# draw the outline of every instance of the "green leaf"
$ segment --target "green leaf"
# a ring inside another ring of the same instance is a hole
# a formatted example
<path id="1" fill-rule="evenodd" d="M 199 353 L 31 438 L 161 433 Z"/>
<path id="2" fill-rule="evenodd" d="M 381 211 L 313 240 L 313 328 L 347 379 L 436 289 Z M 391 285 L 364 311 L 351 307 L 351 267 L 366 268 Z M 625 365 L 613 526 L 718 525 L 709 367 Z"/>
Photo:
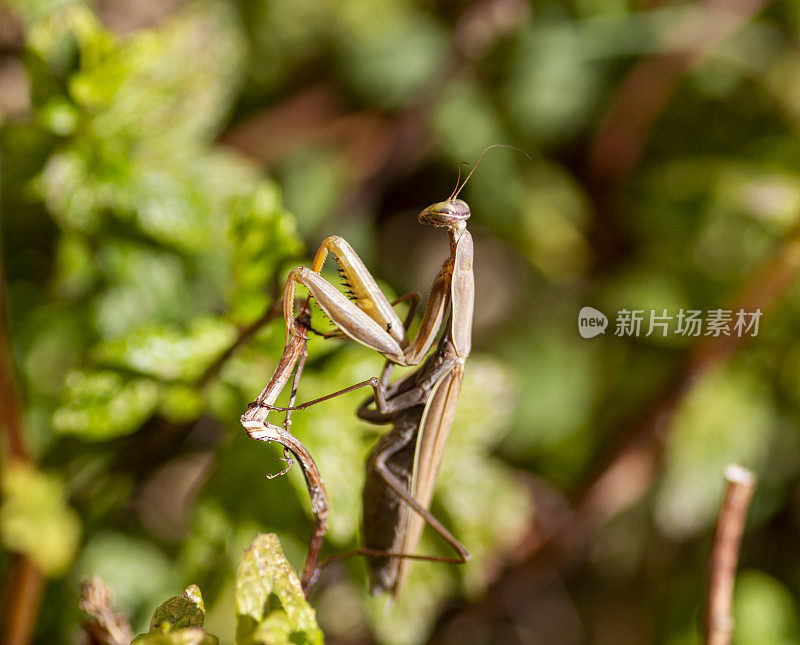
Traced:
<path id="1" fill-rule="evenodd" d="M 236 333 L 230 324 L 222 320 L 203 316 L 191 321 L 186 332 L 171 326 L 160 326 L 137 330 L 121 338 L 104 343 L 95 350 L 94 357 L 101 364 L 129 370 L 164 381 L 193 381 L 201 375 L 204 369 L 226 349 L 234 340 Z"/>
<path id="2" fill-rule="evenodd" d="M 139 31 L 124 41 L 108 33 L 85 7 L 67 11 L 58 24 L 42 28 L 50 38 L 72 35 L 80 53 L 80 69 L 69 78 L 69 96 L 43 105 L 39 115 L 43 124 L 69 138 L 48 158 L 37 185 L 52 215 L 62 227 L 97 235 L 110 218 L 133 222 L 141 232 L 162 243 L 182 250 L 201 251 L 224 242 L 225 218 L 233 196 L 249 193 L 258 177 L 251 167 L 230 153 L 207 149 L 227 111 L 241 74 L 242 40 L 232 8 L 227 3 L 197 3 L 177 12 L 156 29 Z M 41 36 L 43 51 L 53 47 L 45 34 Z"/>
<path id="3" fill-rule="evenodd" d="M 130 40 L 114 42 L 114 47 L 100 56 L 90 56 L 86 41 L 80 42 L 83 56 L 81 71 L 72 78 L 70 89 L 75 102 L 88 109 L 93 116 L 91 126 L 92 134 L 103 139 L 109 145 L 127 145 L 135 141 L 166 150 L 172 145 L 197 139 L 210 140 L 226 108 L 229 96 L 236 86 L 243 54 L 240 39 L 231 9 L 222 3 L 205 3 L 182 10 L 157 29 L 139 31 Z M 185 60 L 192 60 L 193 65 L 186 65 Z"/>
<path id="4" fill-rule="evenodd" d="M 355 2 L 343 3 L 339 29 L 335 31 L 339 40 L 340 70 L 354 90 L 375 103 L 394 106 L 406 104 L 433 77 L 447 54 L 448 36 L 440 24 L 425 13 L 417 10 L 409 3 L 368 0 L 356 0 Z"/>
<path id="5" fill-rule="evenodd" d="M 800 627 L 794 602 L 790 590 L 779 581 L 763 572 L 757 571 L 746 571 L 737 576 L 734 594 L 734 605 L 733 609 L 735 625 L 734 634 L 734 642 L 740 645 L 753 645 L 764 643 L 777 645 L 797 643 L 800 638 Z"/>
<path id="6" fill-rule="evenodd" d="M 54 412 L 53 425 L 57 431 L 66 434 L 74 434 L 88 440 L 104 440 L 128 434 L 138 428 L 155 410 L 159 400 L 159 389 L 157 383 L 149 379 L 139 378 L 125 381 L 119 374 L 108 371 L 77 371 L 71 373 L 67 378 L 63 404 Z"/>
<path id="7" fill-rule="evenodd" d="M 174 570 L 174 559 L 169 557 L 160 547 L 150 541 L 106 529 L 91 536 L 84 547 L 80 558 L 74 569 L 75 578 L 98 576 L 114 590 L 115 604 L 119 611 L 128 614 L 137 614 L 146 610 L 148 614 L 158 602 L 180 586 L 179 573 Z"/>
<path id="8" fill-rule="evenodd" d="M 574 28 L 537 22 L 537 27 L 528 31 L 520 46 L 520 50 L 513 65 L 507 89 L 507 98 L 510 112 L 516 119 L 520 128 L 527 130 L 532 137 L 547 143 L 575 135 L 585 121 L 598 98 L 602 76 L 600 67 L 587 56 L 585 41 L 580 32 Z"/>
<path id="9" fill-rule="evenodd" d="M 463 81 L 459 80 L 451 85 L 446 93 L 437 96 L 433 117 L 433 126 L 436 135 L 446 149 L 451 151 L 457 161 L 466 158 L 470 158 L 483 147 L 503 140 L 504 136 L 503 127 L 496 110 L 478 83 L 469 80 Z M 503 162 L 503 157 L 498 155 L 495 164 Z"/>
<path id="10" fill-rule="evenodd" d="M 94 300 L 93 312 L 97 327 L 104 338 L 119 337 L 138 329 L 164 323 L 182 321 L 198 308 L 198 294 L 187 289 L 187 283 L 191 278 L 189 269 L 178 255 L 148 245 L 106 238 L 106 242 L 98 249 L 96 261 L 108 286 Z"/>
<path id="11" fill-rule="evenodd" d="M 697 382 L 676 413 L 666 453 L 664 471 L 655 493 L 655 517 L 661 531 L 675 538 L 685 538 L 700 530 L 711 526 L 717 514 L 724 487 L 723 470 L 728 463 L 739 462 L 760 473 L 772 473 L 776 467 L 770 464 L 770 449 L 780 425 L 772 399 L 760 375 L 741 366 L 725 366 L 710 372 Z"/>
<path id="12" fill-rule="evenodd" d="M 219 641 L 216 637 L 206 634 L 202 628 L 194 627 L 187 627 L 168 631 L 155 631 L 137 636 L 132 642 L 141 645 L 217 645 Z"/>
<path id="13" fill-rule="evenodd" d="M 235 599 L 237 619 L 236 639 L 237 645 L 280 645 L 284 644 L 305 645 L 321 645 L 323 637 L 317 624 L 315 612 L 305 599 L 296 573 L 285 558 L 276 534 L 259 534 L 245 554 L 236 575 Z"/>
<path id="14" fill-rule="evenodd" d="M 0 486 L 3 498 L 0 507 L 0 539 L 4 548 L 28 555 L 46 574 L 53 575 L 63 573 L 73 561 L 79 543 L 81 528 L 79 517 L 66 503 L 66 492 L 59 478 L 39 471 L 29 464 L 16 461 L 11 461 L 4 464 Z"/>
<path id="15" fill-rule="evenodd" d="M 231 221 L 230 235 L 232 242 L 232 264 L 234 288 L 229 298 L 232 318 L 241 323 L 250 322 L 262 312 L 269 283 L 283 260 L 297 256 L 302 249 L 293 217 L 283 208 L 278 188 L 270 182 L 260 181 L 251 195 L 234 200 Z"/>
<path id="16" fill-rule="evenodd" d="M 150 622 L 150 631 L 161 629 L 162 624 L 167 623 L 173 628 L 194 627 L 202 627 L 205 616 L 205 607 L 199 587 L 191 585 L 179 596 L 172 597 L 160 605 L 154 612 Z"/>
<path id="17" fill-rule="evenodd" d="M 95 270 L 90 245 L 84 236 L 77 235 L 64 235 L 59 240 L 56 255 L 55 286 L 59 293 L 67 297 L 76 299 L 84 295 L 91 286 L 95 276 Z"/>

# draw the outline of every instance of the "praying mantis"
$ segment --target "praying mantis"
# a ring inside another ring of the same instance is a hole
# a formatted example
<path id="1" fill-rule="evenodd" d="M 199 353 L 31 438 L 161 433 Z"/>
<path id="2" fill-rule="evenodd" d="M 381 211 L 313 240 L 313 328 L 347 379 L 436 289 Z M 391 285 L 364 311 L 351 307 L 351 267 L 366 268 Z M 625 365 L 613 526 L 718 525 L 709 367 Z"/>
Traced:
<path id="1" fill-rule="evenodd" d="M 289 273 L 283 299 L 287 346 L 304 331 L 298 324 L 294 311 L 296 284 L 303 285 L 341 334 L 383 355 L 388 360 L 379 379 L 373 378 L 300 405 L 281 408 L 266 404 L 270 409 L 291 411 L 304 408 L 364 386 L 371 386 L 375 393 L 359 407 L 358 416 L 375 424 L 393 423 L 393 428 L 379 441 L 368 461 L 364 495 L 364 548 L 326 561 L 358 554 L 369 557 L 373 591 L 398 594 L 407 571 L 407 564 L 412 558 L 464 564 L 471 558 L 467 550 L 429 511 L 445 443 L 453 421 L 466 361 L 471 351 L 471 335 L 474 304 L 473 240 L 465 225 L 471 214 L 468 204 L 457 197 L 488 150 L 495 147 L 517 148 L 496 144 L 485 149 L 465 179 L 446 200 L 427 207 L 417 216 L 420 223 L 446 229 L 449 239 L 449 254 L 433 281 L 419 329 L 413 339 L 408 338 L 407 330 L 420 294 L 410 293 L 392 304 L 382 292 L 354 249 L 339 235 L 326 238 L 315 255 L 311 267 L 298 267 Z M 426 522 L 455 550 L 457 557 L 447 558 L 414 554 Z M 450 314 L 437 349 L 421 367 L 396 383 L 388 383 L 393 365 L 416 366 L 424 361 L 449 308 Z M 329 253 L 337 260 L 350 299 L 319 274 Z M 403 300 L 412 300 L 406 322 L 401 321 L 393 306 Z"/>

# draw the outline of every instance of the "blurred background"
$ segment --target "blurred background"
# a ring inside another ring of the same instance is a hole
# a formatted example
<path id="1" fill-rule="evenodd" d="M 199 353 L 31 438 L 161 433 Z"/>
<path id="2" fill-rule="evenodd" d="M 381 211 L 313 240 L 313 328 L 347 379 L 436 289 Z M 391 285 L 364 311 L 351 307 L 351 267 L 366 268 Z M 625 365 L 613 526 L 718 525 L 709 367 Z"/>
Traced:
<path id="1" fill-rule="evenodd" d="M 328 568 L 310 597 L 328 643 L 696 643 L 708 555 L 727 462 L 740 462 L 760 478 L 744 537 L 734 601 L 737 643 L 800 643 L 800 430 L 800 292 L 796 278 L 800 243 L 800 3 L 795 0 L 609 1 L 254 0 L 203 2 L 15 0 L 0 7 L 0 122 L 3 307 L 0 340 L 0 410 L 3 434 L 1 529 L 6 632 L 39 644 L 78 642 L 80 578 L 97 573 L 114 589 L 117 607 L 142 632 L 156 604 L 197 583 L 208 607 L 207 631 L 233 643 L 233 576 L 244 549 L 258 532 L 276 532 L 291 562 L 300 568 L 312 524 L 300 470 L 271 481 L 263 475 L 281 470 L 280 449 L 248 440 L 238 418 L 270 377 L 283 348 L 284 322 L 267 314 L 292 266 L 307 264 L 322 239 L 334 232 L 348 239 L 391 297 L 415 289 L 425 294 L 448 249 L 445 234 L 416 223 L 419 210 L 450 195 L 460 167 L 494 142 L 520 146 L 534 158 L 500 149 L 489 152 L 461 195 L 472 208 L 477 283 L 474 346 L 432 509 L 475 556 L 469 565 L 416 564 L 405 592 L 387 613 L 384 600 L 368 597 L 365 564 L 357 558 Z M 381 429 L 355 420 L 358 392 L 295 414 L 293 429 L 315 456 L 332 498 L 327 554 L 358 547 L 364 462 Z M 616 311 L 740 309 L 764 312 L 757 336 L 614 335 Z M 314 337 L 298 397 L 307 400 L 376 374 L 383 362 L 363 347 Z M 581 307 L 594 306 L 611 319 L 605 334 L 586 340 L 577 331 Z M 446 545 L 426 532 L 422 549 L 447 555 Z"/>

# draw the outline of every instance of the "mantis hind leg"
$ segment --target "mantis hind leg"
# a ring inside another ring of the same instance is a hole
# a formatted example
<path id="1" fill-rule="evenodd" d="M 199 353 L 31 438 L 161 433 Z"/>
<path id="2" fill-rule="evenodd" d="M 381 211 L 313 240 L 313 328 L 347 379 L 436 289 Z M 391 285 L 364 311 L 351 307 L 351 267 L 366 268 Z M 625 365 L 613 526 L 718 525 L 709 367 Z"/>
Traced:
<path id="1" fill-rule="evenodd" d="M 455 564 L 464 564 L 470 560 L 470 553 L 438 520 L 411 495 L 409 469 L 413 461 L 413 452 L 416 437 L 413 424 L 405 432 L 398 425 L 393 432 L 383 438 L 368 464 L 368 479 L 365 488 L 365 499 L 364 538 L 367 543 L 396 546 L 403 541 L 407 512 L 417 512 L 453 549 L 458 554 L 454 557 L 409 553 L 393 548 L 386 549 L 367 547 L 328 557 L 321 563 L 320 570 L 332 562 L 357 556 L 364 556 L 370 559 L 374 591 L 389 591 L 396 595 L 401 580 L 399 567 L 393 564 L 393 560 L 417 560 Z M 373 512 L 367 517 L 368 507 L 373 507 Z M 371 479 L 370 472 L 374 473 Z"/>
<path id="2" fill-rule="evenodd" d="M 458 557 L 451 558 L 410 554 L 389 554 L 387 555 L 409 559 L 424 559 L 434 561 L 463 564 L 469 561 L 471 556 L 466 548 L 458 539 L 454 537 L 432 513 L 418 502 L 386 464 L 386 458 L 382 456 L 376 462 L 376 469 L 389 487 L 449 544 L 456 553 Z"/>

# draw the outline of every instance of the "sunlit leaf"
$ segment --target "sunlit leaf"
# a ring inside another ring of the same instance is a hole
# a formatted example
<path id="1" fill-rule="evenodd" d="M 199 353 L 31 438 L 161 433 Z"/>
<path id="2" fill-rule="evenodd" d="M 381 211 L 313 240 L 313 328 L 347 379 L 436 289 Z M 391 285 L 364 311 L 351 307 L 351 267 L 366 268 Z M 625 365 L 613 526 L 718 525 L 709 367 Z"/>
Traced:
<path id="1" fill-rule="evenodd" d="M 235 336 L 235 330 L 225 321 L 208 317 L 191 320 L 187 333 L 172 327 L 141 329 L 124 337 L 107 342 L 97 347 L 94 353 L 95 359 L 101 364 L 129 370 L 165 381 L 181 380 L 187 382 L 197 379 L 210 363 L 230 345 Z"/>
<path id="2" fill-rule="evenodd" d="M 219 641 L 216 637 L 206 634 L 202 628 L 196 627 L 186 627 L 167 631 L 153 631 L 136 637 L 132 642 L 141 645 L 217 645 Z"/>
<path id="3" fill-rule="evenodd" d="M 169 622 L 173 628 L 182 627 L 202 627 L 205 615 L 205 608 L 200 589 L 195 585 L 190 585 L 182 595 L 174 597 L 166 601 L 155 610 L 150 622 L 150 630 L 157 629 L 165 622 Z"/>
<path id="4" fill-rule="evenodd" d="M 258 535 L 245 554 L 236 576 L 236 607 L 237 619 L 236 642 L 240 645 L 277 645 L 293 643 L 300 645 L 322 644 L 323 639 L 316 622 L 315 612 L 305 599 L 296 573 L 285 559 L 277 538 L 274 534 Z"/>

